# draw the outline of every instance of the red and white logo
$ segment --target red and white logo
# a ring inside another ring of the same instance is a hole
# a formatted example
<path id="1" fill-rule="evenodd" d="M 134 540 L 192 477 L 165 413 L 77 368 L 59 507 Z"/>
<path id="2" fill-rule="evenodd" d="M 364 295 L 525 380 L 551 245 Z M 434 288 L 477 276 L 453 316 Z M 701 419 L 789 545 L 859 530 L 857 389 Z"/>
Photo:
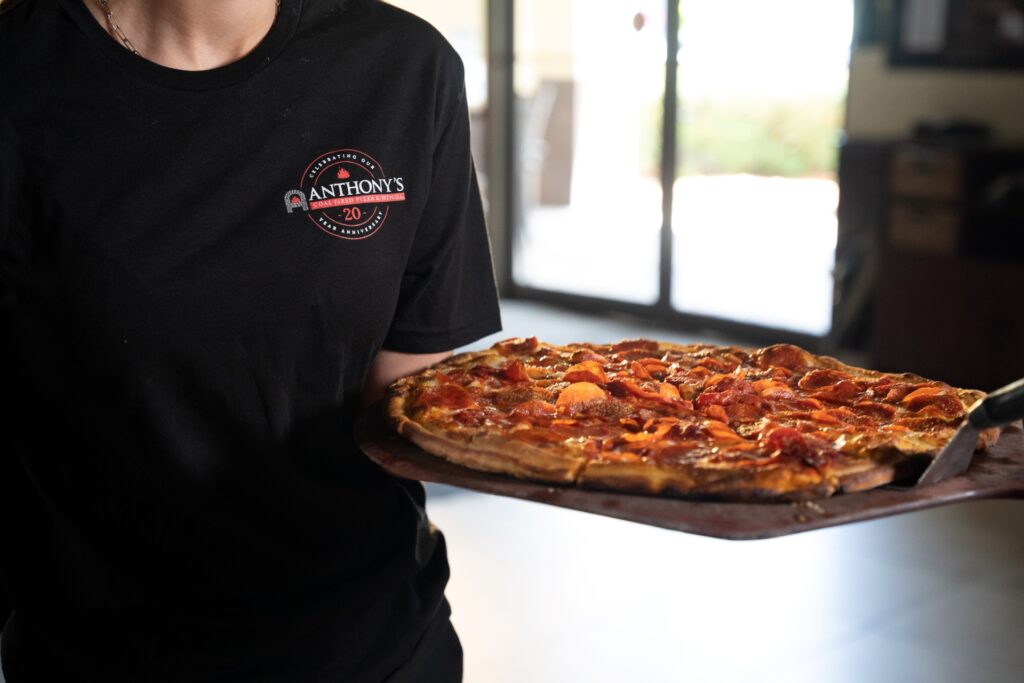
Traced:
<path id="1" fill-rule="evenodd" d="M 334 237 L 355 240 L 367 238 L 379 230 L 387 218 L 392 204 L 405 201 L 405 183 L 403 177 L 387 176 L 379 163 L 367 153 L 354 149 L 342 149 L 324 153 L 310 163 L 301 175 L 298 189 L 289 190 L 284 196 L 285 209 L 290 214 L 300 210 L 321 230 Z"/>

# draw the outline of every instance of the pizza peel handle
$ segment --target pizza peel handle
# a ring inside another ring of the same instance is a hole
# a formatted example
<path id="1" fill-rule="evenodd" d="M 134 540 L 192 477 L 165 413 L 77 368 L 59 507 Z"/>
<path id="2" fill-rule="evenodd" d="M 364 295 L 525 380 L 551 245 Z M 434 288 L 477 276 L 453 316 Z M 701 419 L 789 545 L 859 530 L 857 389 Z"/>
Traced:
<path id="1" fill-rule="evenodd" d="M 1001 427 L 1024 417 L 1024 377 L 991 393 L 972 407 L 967 417 L 944 449 L 940 452 L 921 476 L 917 483 L 918 486 L 932 484 L 961 474 L 967 470 L 977 445 L 979 430 L 995 427 Z"/>
<path id="2" fill-rule="evenodd" d="M 1024 418 L 1024 377 L 993 392 L 972 409 L 968 417 L 969 421 L 978 429 L 983 429 L 991 427 L 1003 426 L 1018 419 Z"/>

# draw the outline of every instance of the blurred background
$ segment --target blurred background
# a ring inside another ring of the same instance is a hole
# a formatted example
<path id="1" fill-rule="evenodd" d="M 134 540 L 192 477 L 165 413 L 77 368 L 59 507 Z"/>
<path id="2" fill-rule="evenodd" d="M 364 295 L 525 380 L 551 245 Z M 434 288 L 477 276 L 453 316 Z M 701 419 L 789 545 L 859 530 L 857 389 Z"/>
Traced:
<path id="1" fill-rule="evenodd" d="M 464 59 L 477 163 L 486 197 L 493 252 L 504 297 L 605 314 L 616 311 L 678 330 L 724 332 L 751 343 L 793 341 L 816 350 L 855 357 L 878 369 L 914 371 L 965 386 L 992 389 L 1024 374 L 1024 324 L 1014 292 L 1024 292 L 1024 3 L 1018 0 L 620 0 L 598 3 L 575 0 L 397 0 L 393 3 L 424 17 L 440 29 Z"/>
<path id="2" fill-rule="evenodd" d="M 501 336 L 534 335 L 558 343 L 641 336 L 754 345 L 788 341 L 876 369 L 915 372 L 959 385 L 991 390 L 1024 374 L 1024 0 L 391 0 L 436 25 L 463 58 L 478 169 L 506 320 Z M 452 617 L 466 647 L 466 682 L 629 681 L 1020 681 L 1024 665 L 1024 509 L 1018 501 L 976 502 L 773 540 L 728 543 L 535 504 L 428 484 L 428 511 L 450 540 Z"/>

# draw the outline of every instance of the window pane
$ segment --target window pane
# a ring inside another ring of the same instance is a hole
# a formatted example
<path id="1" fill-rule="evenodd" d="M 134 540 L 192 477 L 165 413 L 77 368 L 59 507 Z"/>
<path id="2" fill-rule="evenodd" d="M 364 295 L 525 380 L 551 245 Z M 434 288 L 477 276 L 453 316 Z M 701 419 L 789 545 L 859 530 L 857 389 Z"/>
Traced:
<path id="1" fill-rule="evenodd" d="M 852 26 L 852 0 L 682 0 L 678 84 L 680 101 L 678 178 L 674 187 L 673 306 L 684 311 L 821 335 L 830 329 L 837 204 L 836 157 L 848 77 L 848 60 Z"/>
<path id="2" fill-rule="evenodd" d="M 647 304 L 658 300 L 659 237 L 662 195 L 659 181 L 661 117 L 665 67 L 665 0 L 635 0 L 631 2 L 596 2 L 580 0 L 520 0 L 516 3 L 515 86 L 517 107 L 518 223 L 513 251 L 513 278 L 520 285 Z"/>

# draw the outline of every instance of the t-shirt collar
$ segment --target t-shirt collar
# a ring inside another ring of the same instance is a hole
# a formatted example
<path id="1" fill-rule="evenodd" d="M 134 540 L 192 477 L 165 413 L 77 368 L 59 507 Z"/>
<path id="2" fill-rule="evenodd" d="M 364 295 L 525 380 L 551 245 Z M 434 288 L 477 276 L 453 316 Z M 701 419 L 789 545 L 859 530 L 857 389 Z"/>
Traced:
<path id="1" fill-rule="evenodd" d="M 129 51 L 108 33 L 96 20 L 82 0 L 59 0 L 66 13 L 91 41 L 101 49 L 119 65 L 131 70 L 141 77 L 168 87 L 179 89 L 197 90 L 218 88 L 240 82 L 268 64 L 279 54 L 294 34 L 298 26 L 304 0 L 281 0 L 280 9 L 273 25 L 258 45 L 249 53 L 233 63 L 213 69 L 198 71 L 181 70 L 159 65 Z"/>

